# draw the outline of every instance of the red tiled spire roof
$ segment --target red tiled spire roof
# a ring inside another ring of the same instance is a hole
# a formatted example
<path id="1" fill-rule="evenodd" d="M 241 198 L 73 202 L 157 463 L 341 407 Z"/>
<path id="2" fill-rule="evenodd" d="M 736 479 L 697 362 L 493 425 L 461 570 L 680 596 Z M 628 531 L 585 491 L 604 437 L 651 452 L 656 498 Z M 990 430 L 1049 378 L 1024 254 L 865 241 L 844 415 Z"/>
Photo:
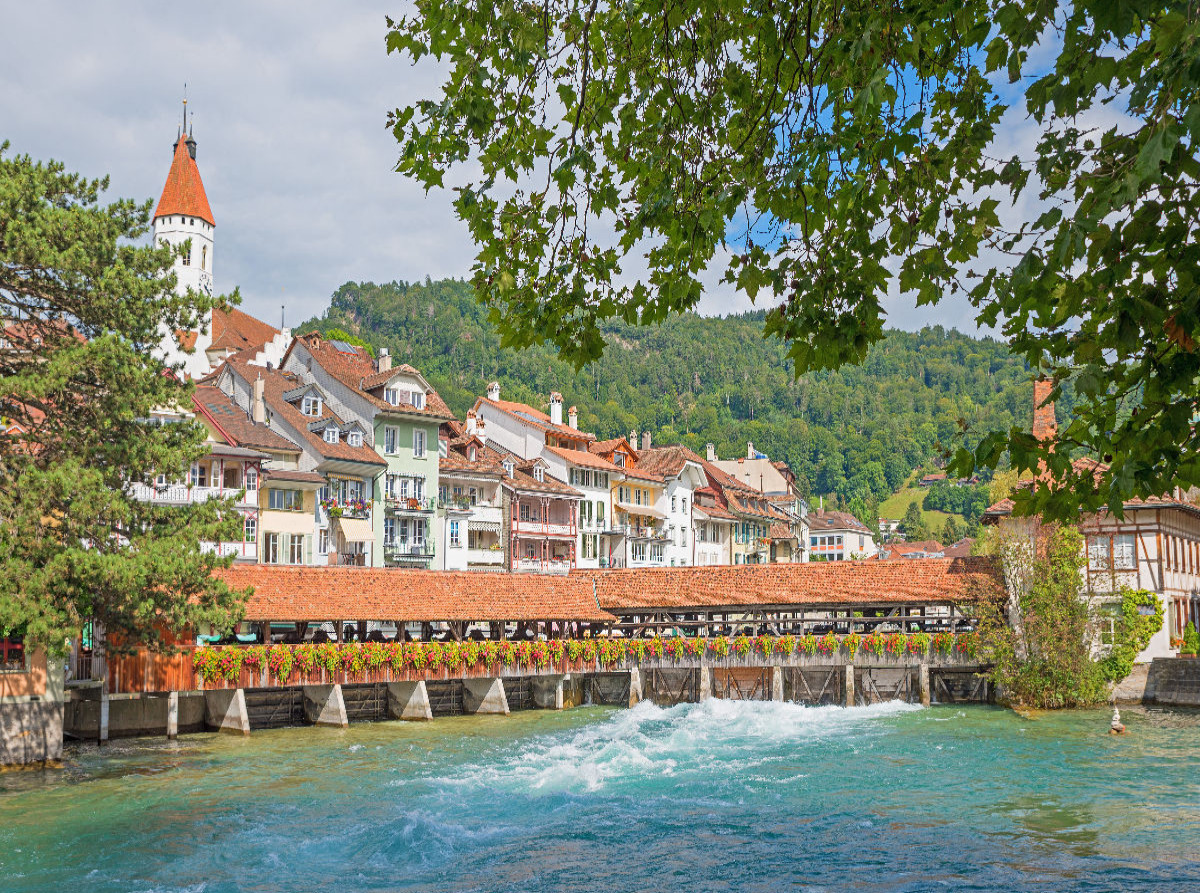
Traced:
<path id="1" fill-rule="evenodd" d="M 198 217 L 215 227 L 215 222 L 195 160 L 188 147 L 196 145 L 188 134 L 177 140 L 172 164 L 161 196 L 154 213 L 154 219 L 164 216 L 177 214 Z"/>
<path id="2" fill-rule="evenodd" d="M 1032 428 L 1032 435 L 1040 441 L 1053 440 L 1057 432 L 1056 416 L 1054 403 L 1048 399 L 1053 390 L 1053 383 L 1045 379 L 1036 379 L 1034 383 L 1034 412 Z"/>

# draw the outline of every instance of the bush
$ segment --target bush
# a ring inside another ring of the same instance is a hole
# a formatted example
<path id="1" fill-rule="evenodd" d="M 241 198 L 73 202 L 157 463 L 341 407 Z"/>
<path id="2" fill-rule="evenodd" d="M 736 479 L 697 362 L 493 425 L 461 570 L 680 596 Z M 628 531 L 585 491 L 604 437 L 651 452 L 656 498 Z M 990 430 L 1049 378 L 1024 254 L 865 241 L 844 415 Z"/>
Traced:
<path id="1" fill-rule="evenodd" d="M 1200 634 L 1192 622 L 1188 622 L 1185 628 L 1183 636 L 1183 643 L 1181 649 L 1181 654 L 1185 654 L 1195 656 L 1200 653 Z"/>

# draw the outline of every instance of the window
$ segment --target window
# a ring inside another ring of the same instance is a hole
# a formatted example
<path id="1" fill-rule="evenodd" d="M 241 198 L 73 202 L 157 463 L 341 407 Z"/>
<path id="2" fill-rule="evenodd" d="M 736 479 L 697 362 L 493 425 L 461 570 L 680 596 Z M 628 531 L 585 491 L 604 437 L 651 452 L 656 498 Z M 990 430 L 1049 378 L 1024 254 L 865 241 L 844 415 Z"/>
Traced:
<path id="1" fill-rule="evenodd" d="M 337 444 L 339 441 L 339 429 L 334 426 L 328 426 L 324 431 L 324 439 L 326 443 Z"/>
<path id="2" fill-rule="evenodd" d="M 514 471 L 514 463 L 510 460 L 505 459 L 502 463 L 505 472 L 508 477 L 513 477 Z"/>
<path id="3" fill-rule="evenodd" d="M 389 426 L 385 428 L 385 452 L 389 454 L 396 454 L 398 451 L 399 432 L 397 428 Z"/>
<path id="4" fill-rule="evenodd" d="M 359 431 L 350 431 L 347 436 L 347 442 L 350 447 L 361 447 L 363 444 L 363 434 Z"/>
<path id="5" fill-rule="evenodd" d="M 1113 565 L 1115 570 L 1132 570 L 1136 568 L 1136 556 L 1135 537 L 1131 534 L 1121 534 L 1113 537 Z"/>
<path id="6" fill-rule="evenodd" d="M 605 517 L 605 508 L 604 503 L 600 501 L 596 501 L 595 506 L 595 519 L 598 525 L 602 528 L 604 527 Z"/>
<path id="7" fill-rule="evenodd" d="M 411 395 L 411 405 L 415 408 L 420 409 L 424 408 L 424 400 L 425 396 L 423 392 L 415 391 Z"/>
<path id="8" fill-rule="evenodd" d="M 423 492 L 424 478 L 414 478 L 412 482 L 413 492 L 413 497 L 418 500 L 423 500 Z"/>
<path id="9" fill-rule="evenodd" d="M 409 530 L 408 519 L 394 519 L 395 527 L 395 542 L 402 546 L 408 545 L 409 537 Z"/>
<path id="10" fill-rule="evenodd" d="M 167 475 L 161 472 L 156 475 L 155 482 L 155 486 L 158 488 L 165 488 L 168 484 Z"/>
<path id="11" fill-rule="evenodd" d="M 671 499 L 671 511 L 674 512 L 677 510 L 676 496 L 672 494 Z"/>
<path id="12" fill-rule="evenodd" d="M 660 563 L 663 561 L 664 553 L 664 546 L 660 543 L 656 543 L 650 545 L 650 558 L 651 562 L 656 562 Z"/>
<path id="13" fill-rule="evenodd" d="M 643 491 L 639 488 L 634 488 L 633 492 L 634 494 L 634 503 L 639 506 L 643 504 L 642 503 Z"/>
<path id="14" fill-rule="evenodd" d="M 413 545 L 417 547 L 423 546 L 425 542 L 426 526 L 426 522 L 422 519 L 415 519 L 411 521 Z"/>
<path id="15" fill-rule="evenodd" d="M 583 535 L 582 541 L 583 551 L 583 557 L 586 559 L 593 559 L 597 557 L 598 545 L 598 536 L 594 534 Z"/>
<path id="16" fill-rule="evenodd" d="M 544 469 L 538 465 L 533 468 L 535 481 L 536 480 L 540 482 L 544 481 Z"/>
<path id="17" fill-rule="evenodd" d="M 614 454 L 614 464 L 618 467 L 625 468 L 625 454 L 618 452 Z"/>
<path id="18" fill-rule="evenodd" d="M 449 527 L 449 543 L 451 547 L 461 547 L 460 528 L 460 522 L 455 520 L 450 522 Z"/>
<path id="19" fill-rule="evenodd" d="M 182 255 L 182 264 L 185 266 L 191 266 L 191 250 L 190 245 L 185 245 Z"/>
<path id="20" fill-rule="evenodd" d="M 397 476 L 393 474 L 387 474 L 385 477 L 385 497 L 389 499 L 395 499 L 397 494 Z"/>
<path id="21" fill-rule="evenodd" d="M 686 514 L 688 511 L 688 501 L 687 497 L 681 497 L 681 511 Z"/>
<path id="22" fill-rule="evenodd" d="M 207 259 L 207 246 L 202 246 L 201 265 L 202 270 L 206 269 Z"/>
<path id="23" fill-rule="evenodd" d="M 301 410 L 302 414 L 313 417 L 320 416 L 322 411 L 322 401 L 320 396 L 312 395 L 305 395 L 301 402 Z"/>
<path id="24" fill-rule="evenodd" d="M 257 539 L 257 518 L 247 516 L 244 520 L 243 542 L 249 544 L 255 543 Z"/>
<path id="25" fill-rule="evenodd" d="M 0 672 L 26 672 L 25 650 L 22 636 L 13 635 L 6 638 L 0 638 Z"/>
<path id="26" fill-rule="evenodd" d="M 426 451 L 426 432 L 422 429 L 414 429 L 413 434 L 413 450 L 414 458 L 424 458 Z"/>
<path id="27" fill-rule="evenodd" d="M 265 535 L 264 544 L 264 553 L 263 562 L 271 564 L 275 564 L 279 563 L 279 533 L 269 533 Z"/>
<path id="28" fill-rule="evenodd" d="M 301 534 L 292 534 L 290 537 L 290 546 L 289 563 L 295 565 L 305 564 L 305 536 Z"/>
<path id="29" fill-rule="evenodd" d="M 208 474 L 208 468 L 206 465 L 198 464 L 192 467 L 191 481 L 193 485 L 203 487 L 207 486 Z"/>
<path id="30" fill-rule="evenodd" d="M 249 468 L 246 470 L 245 483 L 245 489 L 250 492 L 258 491 L 258 471 L 254 468 Z"/>
<path id="31" fill-rule="evenodd" d="M 323 528 L 318 531 L 318 553 L 322 555 L 327 555 L 329 551 L 329 532 L 327 528 Z"/>
<path id="32" fill-rule="evenodd" d="M 273 510 L 290 511 L 298 511 L 302 509 L 302 494 L 300 490 L 284 489 L 273 489 L 268 489 L 268 507 Z"/>
<path id="33" fill-rule="evenodd" d="M 631 548 L 633 561 L 640 561 L 644 562 L 646 559 L 646 543 L 633 543 Z"/>
<path id="34" fill-rule="evenodd" d="M 521 502 L 519 509 L 519 517 L 522 522 L 528 522 L 530 519 L 530 507 L 528 502 Z"/>
<path id="35" fill-rule="evenodd" d="M 474 506 L 478 505 L 479 492 L 476 487 L 469 487 L 469 505 Z"/>
<path id="36" fill-rule="evenodd" d="M 400 399 L 400 393 L 398 389 L 394 388 L 385 388 L 384 397 L 387 403 L 394 406 L 399 405 Z"/>
<path id="37" fill-rule="evenodd" d="M 396 519 L 388 517 L 384 519 L 383 530 L 383 541 L 385 546 L 393 546 L 396 541 Z"/>

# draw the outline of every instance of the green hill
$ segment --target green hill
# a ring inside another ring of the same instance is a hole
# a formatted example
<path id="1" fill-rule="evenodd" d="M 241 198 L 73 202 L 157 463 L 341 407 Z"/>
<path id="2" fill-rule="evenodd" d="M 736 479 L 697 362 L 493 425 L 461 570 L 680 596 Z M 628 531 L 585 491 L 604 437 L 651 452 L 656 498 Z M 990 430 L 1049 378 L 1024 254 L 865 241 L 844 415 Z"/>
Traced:
<path id="1" fill-rule="evenodd" d="M 854 500 L 864 511 L 901 488 L 914 469 L 937 459 L 939 446 L 959 443 L 961 418 L 978 430 L 1026 422 L 1031 398 L 1029 369 L 996 339 L 972 337 L 936 326 L 915 333 L 893 330 L 871 350 L 863 365 L 796 378 L 779 342 L 763 338 L 761 312 L 716 318 L 684 313 L 652 328 L 616 323 L 606 329 L 608 346 L 603 359 L 576 372 L 543 346 L 519 352 L 503 346 L 469 285 L 455 279 L 418 283 L 348 283 L 337 290 L 325 315 L 304 324 L 299 330 L 342 328 L 421 370 L 460 418 L 492 379 L 500 381 L 504 397 L 544 406 L 552 389 L 579 408 L 580 426 L 602 438 L 649 429 L 656 443 L 682 442 L 700 452 L 712 441 L 723 458 L 745 455 L 747 440 L 774 459 L 785 459 L 811 494 L 835 494 L 844 505 Z"/>

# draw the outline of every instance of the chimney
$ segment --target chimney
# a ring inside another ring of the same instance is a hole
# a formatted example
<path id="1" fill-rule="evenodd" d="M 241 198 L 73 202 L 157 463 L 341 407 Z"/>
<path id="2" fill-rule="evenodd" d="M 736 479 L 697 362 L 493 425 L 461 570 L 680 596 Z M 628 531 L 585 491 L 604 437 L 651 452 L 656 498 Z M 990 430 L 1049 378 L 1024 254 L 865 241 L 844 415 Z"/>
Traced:
<path id="1" fill-rule="evenodd" d="M 629 444 L 631 448 L 636 449 L 637 447 L 637 432 L 636 428 L 631 430 L 628 440 Z"/>
<path id="2" fill-rule="evenodd" d="M 644 431 L 641 436 L 641 450 L 649 450 L 651 447 L 652 439 L 650 431 Z"/>
<path id="3" fill-rule="evenodd" d="M 477 424 L 476 415 L 473 409 L 467 411 L 465 429 L 467 435 L 475 435 L 477 430 Z"/>
<path id="4" fill-rule="evenodd" d="M 578 429 L 578 414 L 577 407 L 573 406 L 568 409 L 568 425 L 573 429 Z"/>
<path id="5" fill-rule="evenodd" d="M 380 348 L 377 363 L 377 371 L 382 372 L 391 370 L 392 366 L 392 358 L 388 348 Z"/>
<path id="6" fill-rule="evenodd" d="M 265 383 L 260 374 L 253 383 L 252 418 L 256 424 L 265 424 L 266 417 L 265 408 Z"/>
<path id="7" fill-rule="evenodd" d="M 1053 383 L 1046 379 L 1040 378 L 1034 381 L 1034 407 L 1032 433 L 1035 438 L 1040 441 L 1053 440 L 1057 433 L 1057 425 L 1054 402 L 1048 400 L 1053 389 Z"/>
<path id="8" fill-rule="evenodd" d="M 563 406 L 563 398 L 561 394 L 557 392 L 551 392 L 550 397 L 550 417 L 553 424 L 558 425 L 562 425 Z"/>
<path id="9" fill-rule="evenodd" d="M 747 458 L 752 460 L 756 457 L 756 453 L 752 442 L 748 440 L 747 445 Z"/>
<path id="10" fill-rule="evenodd" d="M 711 443 L 706 443 L 706 455 L 707 461 L 712 462 L 717 461 L 717 456 L 714 445 Z"/>
<path id="11" fill-rule="evenodd" d="M 486 444 L 487 440 L 487 435 L 485 427 L 485 420 L 482 418 L 478 418 L 476 422 L 474 434 L 480 441 Z"/>
<path id="12" fill-rule="evenodd" d="M 494 381 L 488 384 L 486 393 L 489 400 L 494 401 L 498 401 L 500 398 L 500 387 L 498 382 Z"/>

